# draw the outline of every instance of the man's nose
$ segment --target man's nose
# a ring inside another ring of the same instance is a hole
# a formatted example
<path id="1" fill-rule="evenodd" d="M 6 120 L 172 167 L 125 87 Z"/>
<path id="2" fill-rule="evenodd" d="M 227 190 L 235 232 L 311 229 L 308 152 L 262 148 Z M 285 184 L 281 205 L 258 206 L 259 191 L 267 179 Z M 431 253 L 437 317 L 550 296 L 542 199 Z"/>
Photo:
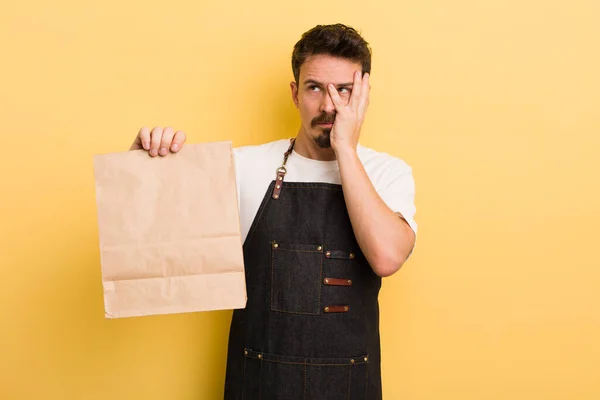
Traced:
<path id="1" fill-rule="evenodd" d="M 329 93 L 325 93 L 322 99 L 320 107 L 320 111 L 323 112 L 330 114 L 334 112 L 335 108 L 333 102 Z"/>

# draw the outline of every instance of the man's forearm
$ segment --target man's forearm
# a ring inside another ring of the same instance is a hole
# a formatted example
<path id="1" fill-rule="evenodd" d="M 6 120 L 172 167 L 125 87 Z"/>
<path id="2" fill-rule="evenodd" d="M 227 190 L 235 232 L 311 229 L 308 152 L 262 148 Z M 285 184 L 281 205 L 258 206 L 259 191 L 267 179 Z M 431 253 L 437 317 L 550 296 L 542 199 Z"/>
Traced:
<path id="1" fill-rule="evenodd" d="M 373 186 L 355 150 L 350 150 L 338 151 L 337 156 L 341 177 L 341 181 L 348 211 L 356 239 L 363 253 L 377 275 L 382 276 L 388 276 L 398 271 L 408 256 L 414 244 L 414 232 L 406 222 L 392 211 L 382 200 Z"/>

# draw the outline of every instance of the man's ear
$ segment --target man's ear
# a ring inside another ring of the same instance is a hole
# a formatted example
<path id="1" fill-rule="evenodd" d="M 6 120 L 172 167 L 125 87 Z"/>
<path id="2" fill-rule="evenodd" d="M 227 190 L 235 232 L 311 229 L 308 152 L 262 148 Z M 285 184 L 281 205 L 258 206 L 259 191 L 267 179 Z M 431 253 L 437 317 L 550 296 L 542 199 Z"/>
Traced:
<path id="1" fill-rule="evenodd" d="M 291 81 L 293 82 L 290 82 L 291 93 L 292 95 L 292 99 L 296 107 L 298 108 L 298 86 L 296 82 L 295 81 Z"/>

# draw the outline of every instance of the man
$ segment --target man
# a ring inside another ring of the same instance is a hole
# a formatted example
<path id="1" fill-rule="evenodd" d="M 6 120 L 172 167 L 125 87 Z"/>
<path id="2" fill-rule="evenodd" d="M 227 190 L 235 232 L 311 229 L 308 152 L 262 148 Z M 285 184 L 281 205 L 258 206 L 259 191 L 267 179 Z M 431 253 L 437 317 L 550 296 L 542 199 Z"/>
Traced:
<path id="1" fill-rule="evenodd" d="M 248 296 L 246 309 L 234 311 L 230 331 L 225 390 L 225 399 L 381 399 L 380 348 L 378 295 L 382 278 L 397 272 L 413 250 L 416 231 L 412 169 L 401 160 L 361 146 L 358 142 L 369 100 L 371 52 L 366 41 L 352 28 L 338 24 L 316 27 L 306 32 L 294 47 L 292 65 L 295 80 L 290 84 L 292 97 L 301 117 L 301 124 L 296 138 L 234 149 Z M 185 133 L 168 128 L 142 128 L 131 149 L 145 149 L 154 157 L 179 151 L 185 142 Z"/>

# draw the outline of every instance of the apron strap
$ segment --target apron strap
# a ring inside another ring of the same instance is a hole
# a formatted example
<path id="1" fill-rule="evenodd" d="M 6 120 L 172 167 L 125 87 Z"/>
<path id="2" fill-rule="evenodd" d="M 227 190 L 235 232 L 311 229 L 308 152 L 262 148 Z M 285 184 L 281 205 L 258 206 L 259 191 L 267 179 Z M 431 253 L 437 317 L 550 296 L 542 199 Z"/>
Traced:
<path id="1" fill-rule="evenodd" d="M 277 169 L 276 176 L 275 184 L 272 195 L 272 198 L 276 200 L 279 198 L 284 178 L 284 177 L 287 172 L 285 165 L 289 156 L 292 153 L 295 142 L 295 138 L 290 138 L 290 145 L 287 151 L 285 152 L 284 157 L 283 164 Z"/>

